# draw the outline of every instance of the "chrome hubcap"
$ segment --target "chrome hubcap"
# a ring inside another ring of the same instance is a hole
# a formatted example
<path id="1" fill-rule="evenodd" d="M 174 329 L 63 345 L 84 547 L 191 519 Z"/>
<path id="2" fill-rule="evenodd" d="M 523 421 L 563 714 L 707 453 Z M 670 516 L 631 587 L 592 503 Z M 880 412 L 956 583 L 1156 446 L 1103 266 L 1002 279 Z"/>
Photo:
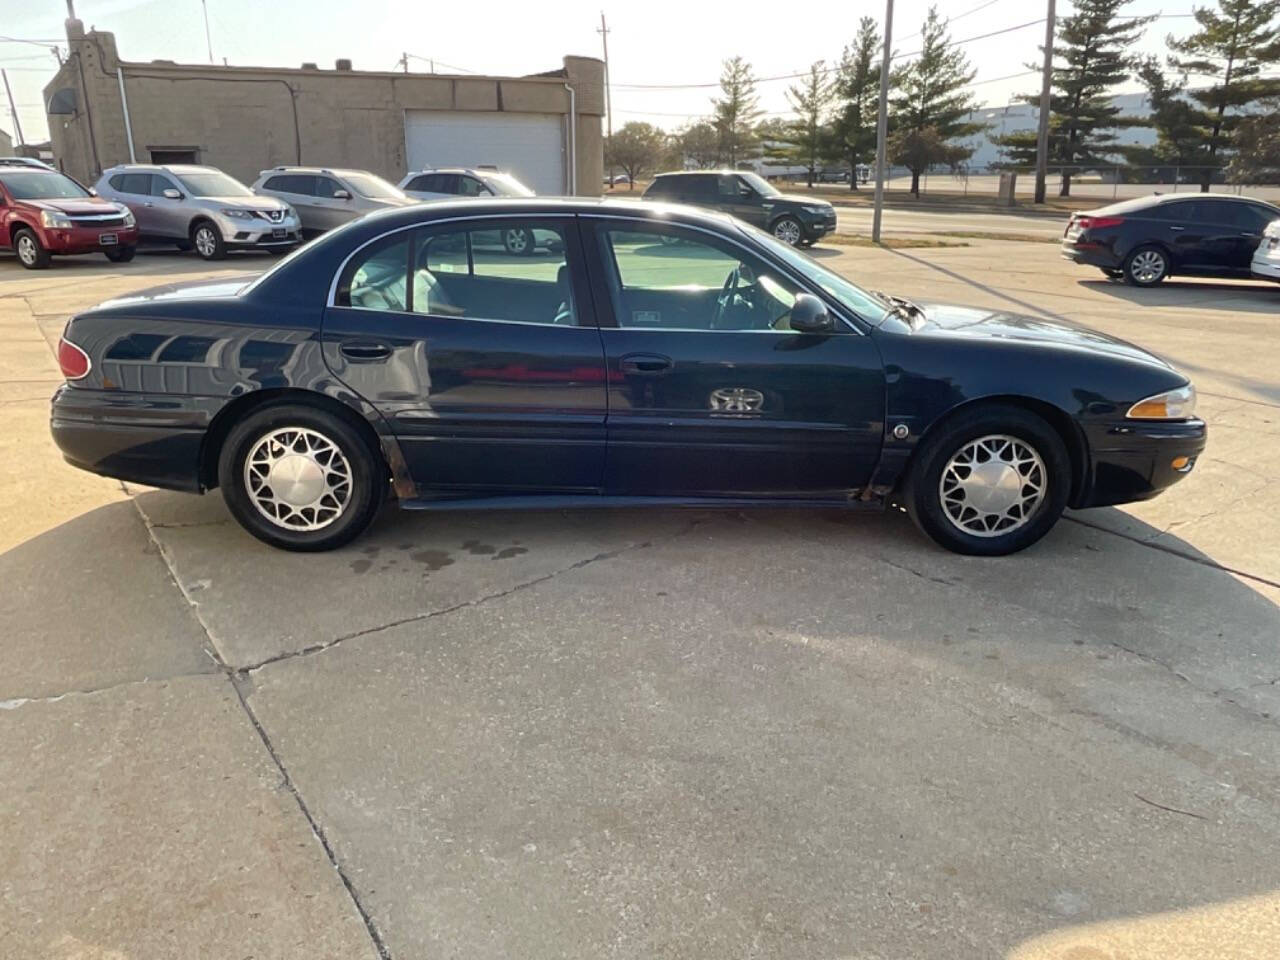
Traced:
<path id="1" fill-rule="evenodd" d="M 341 516 L 351 499 L 352 481 L 350 465 L 338 446 L 322 434 L 307 428 L 289 427 L 272 431 L 258 440 L 251 449 L 244 465 L 244 481 L 250 499 L 259 512 L 275 525 L 291 530 L 306 531 L 319 530 L 331 524 Z"/>
<path id="2" fill-rule="evenodd" d="M 995 537 L 1017 530 L 1029 521 L 1044 498 L 1047 487 L 1046 469 L 1037 451 L 1024 441 L 1007 435 L 989 435 L 967 443 L 950 458 L 942 472 L 939 488 L 940 497 L 944 512 L 952 524 L 967 534 L 980 537 Z"/>
<path id="3" fill-rule="evenodd" d="M 512 230 L 507 232 L 506 239 L 506 246 L 511 252 L 522 253 L 525 251 L 528 245 L 528 239 L 524 231 Z"/>
<path id="4" fill-rule="evenodd" d="M 34 263 L 37 257 L 37 249 L 34 240 L 29 236 L 25 234 L 19 238 L 17 245 L 17 254 L 24 264 L 29 264 Z"/>
<path id="5" fill-rule="evenodd" d="M 205 226 L 196 231 L 195 244 L 198 251 L 202 256 L 208 257 L 213 255 L 216 250 L 216 240 L 211 230 Z"/>
<path id="6" fill-rule="evenodd" d="M 798 243 L 800 239 L 800 229 L 798 224 L 791 220 L 783 220 L 776 225 L 774 231 L 775 237 L 790 245 L 794 245 Z"/>
<path id="7" fill-rule="evenodd" d="M 1162 255 L 1155 251 L 1145 251 L 1136 255 L 1131 262 L 1130 273 L 1134 279 L 1144 283 L 1150 283 L 1160 278 L 1165 270 L 1165 262 Z"/>

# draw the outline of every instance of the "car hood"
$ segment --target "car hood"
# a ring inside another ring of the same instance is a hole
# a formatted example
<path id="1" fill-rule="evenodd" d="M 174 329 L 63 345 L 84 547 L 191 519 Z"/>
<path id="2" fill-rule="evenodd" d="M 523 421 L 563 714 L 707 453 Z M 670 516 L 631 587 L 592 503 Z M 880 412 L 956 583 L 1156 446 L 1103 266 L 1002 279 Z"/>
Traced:
<path id="1" fill-rule="evenodd" d="M 777 196 L 764 198 L 764 202 L 783 202 L 800 205 L 831 207 L 833 206 L 830 202 L 824 199 L 817 197 L 793 194 L 781 194 Z"/>
<path id="2" fill-rule="evenodd" d="M 941 303 L 917 303 L 925 317 L 914 316 L 911 324 L 913 333 L 919 333 L 981 339 L 996 339 L 1061 348 L 1074 348 L 1173 369 L 1166 361 L 1133 344 L 1086 327 L 1068 322 L 981 308 Z"/>
<path id="3" fill-rule="evenodd" d="M 256 210 L 286 209 L 288 205 L 283 200 L 270 196 L 254 195 L 252 196 L 216 197 L 199 197 L 193 199 L 219 205 L 226 208 Z"/>
<path id="4" fill-rule="evenodd" d="M 20 203 L 40 209 L 44 209 L 72 215 L 98 215 L 120 210 L 120 205 L 100 197 L 84 198 L 48 199 L 19 201 Z"/>
<path id="5" fill-rule="evenodd" d="M 259 275 L 250 273 L 231 277 L 192 282 L 178 282 L 150 288 L 98 304 L 93 310 L 104 310 L 150 303 L 199 299 L 217 299 L 234 297 Z"/>
<path id="6" fill-rule="evenodd" d="M 361 202 L 369 204 L 375 207 L 385 207 L 389 208 L 413 205 L 417 203 L 416 199 L 410 196 L 402 198 L 372 198 L 360 197 Z"/>

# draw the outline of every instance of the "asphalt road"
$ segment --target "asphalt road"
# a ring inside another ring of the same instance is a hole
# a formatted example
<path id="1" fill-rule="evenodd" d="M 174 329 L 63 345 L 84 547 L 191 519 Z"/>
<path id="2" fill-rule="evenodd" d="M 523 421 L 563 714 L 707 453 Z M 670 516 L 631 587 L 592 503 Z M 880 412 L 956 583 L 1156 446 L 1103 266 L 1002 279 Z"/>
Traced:
<path id="1" fill-rule="evenodd" d="M 954 212 L 885 208 L 882 217 L 882 230 L 885 235 L 904 234 L 934 234 L 958 231 L 1043 237 L 1047 240 L 1061 238 L 1068 217 L 1014 212 L 999 213 Z M 870 207 L 843 207 L 838 207 L 838 223 L 837 232 L 870 235 L 873 213 Z M 1085 202 L 1080 209 L 1087 209 L 1095 204 Z"/>
<path id="2" fill-rule="evenodd" d="M 130 488 L 66 468 L 47 439 L 47 398 L 58 378 L 49 350 L 69 312 L 163 280 L 261 268 L 260 258 L 208 268 L 188 255 L 143 255 L 123 269 L 88 259 L 29 274 L 0 261 L 0 957 L 114 960 L 153 958 L 690 957 L 1115 959 L 1280 957 L 1280 606 L 1280 286 L 1180 282 L 1134 291 L 1059 260 L 1051 244 L 978 242 L 967 248 L 896 251 L 818 246 L 813 255 L 869 285 L 908 295 L 1075 318 L 1159 350 L 1196 378 L 1211 431 L 1208 452 L 1186 482 L 1146 505 L 1077 513 L 1019 557 L 977 561 L 940 552 L 901 517 L 779 511 L 384 515 L 364 540 L 316 557 L 273 551 L 238 530 L 218 500 Z"/>

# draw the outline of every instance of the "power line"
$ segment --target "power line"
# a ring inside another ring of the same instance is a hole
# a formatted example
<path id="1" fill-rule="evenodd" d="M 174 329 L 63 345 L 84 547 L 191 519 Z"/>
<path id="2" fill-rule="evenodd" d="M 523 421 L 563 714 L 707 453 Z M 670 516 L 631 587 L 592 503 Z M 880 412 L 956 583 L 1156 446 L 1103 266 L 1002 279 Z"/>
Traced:
<path id="1" fill-rule="evenodd" d="M 406 52 L 405 57 L 411 59 L 429 63 L 434 67 L 436 64 L 461 73 L 472 74 L 476 74 L 477 71 L 472 70 L 445 62 L 436 58 L 422 56 Z"/>
<path id="2" fill-rule="evenodd" d="M 1001 1 L 999 0 L 986 0 L 988 1 L 946 20 L 947 24 L 953 23 L 970 15 L 981 11 Z M 921 35 L 921 31 L 898 38 L 901 40 L 909 39 Z"/>

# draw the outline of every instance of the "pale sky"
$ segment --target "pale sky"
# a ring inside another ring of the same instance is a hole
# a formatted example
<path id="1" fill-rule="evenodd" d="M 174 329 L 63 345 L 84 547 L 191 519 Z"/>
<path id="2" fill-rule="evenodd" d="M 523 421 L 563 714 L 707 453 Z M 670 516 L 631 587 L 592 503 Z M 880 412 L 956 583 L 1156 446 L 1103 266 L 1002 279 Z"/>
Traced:
<path id="1" fill-rule="evenodd" d="M 516 75 L 558 68 L 566 53 L 601 57 L 600 10 L 608 20 L 615 124 L 642 119 L 672 130 L 708 112 L 714 88 L 636 89 L 639 85 L 716 84 L 722 59 L 741 53 L 761 77 L 801 72 L 813 61 L 837 59 L 864 14 L 883 20 L 882 1 L 791 5 L 798 15 L 783 16 L 783 3 L 713 3 L 685 0 L 616 3 L 598 0 L 449 2 L 442 0 L 207 0 L 214 56 L 233 65 L 298 66 L 307 60 L 329 68 L 338 57 L 352 58 L 355 69 L 392 70 L 403 53 L 436 60 L 436 71 Z M 200 0 L 76 0 L 76 12 L 86 26 L 115 32 L 121 57 L 130 61 L 208 62 Z M 1001 79 L 1024 71 L 1026 61 L 1038 60 L 1044 22 L 963 45 L 978 73 L 973 91 L 983 105 L 999 105 L 1039 87 L 1035 75 Z M 7 69 L 27 140 L 48 137 L 40 92 L 57 66 L 52 54 L 36 46 L 0 40 L 0 67 Z M 1043 4 L 1021 0 L 937 0 L 941 12 L 953 20 L 952 38 L 962 40 L 1032 21 L 1044 15 Z M 0 36 L 65 44 L 65 0 L 0 0 Z M 1139 49 L 1164 55 L 1166 34 L 1185 35 L 1195 24 L 1187 17 L 1193 0 L 1133 0 L 1123 11 L 1132 15 L 1163 13 L 1168 17 L 1150 25 Z M 928 0 L 896 0 L 893 48 L 898 54 L 916 51 Z M 761 108 L 780 115 L 787 113 L 786 90 L 793 80 L 760 83 Z M 0 129 L 14 133 L 7 102 L 0 100 Z M 427 72 L 426 60 L 411 59 L 411 70 Z M 1059 0 L 1059 14 L 1070 10 L 1067 0 Z"/>

